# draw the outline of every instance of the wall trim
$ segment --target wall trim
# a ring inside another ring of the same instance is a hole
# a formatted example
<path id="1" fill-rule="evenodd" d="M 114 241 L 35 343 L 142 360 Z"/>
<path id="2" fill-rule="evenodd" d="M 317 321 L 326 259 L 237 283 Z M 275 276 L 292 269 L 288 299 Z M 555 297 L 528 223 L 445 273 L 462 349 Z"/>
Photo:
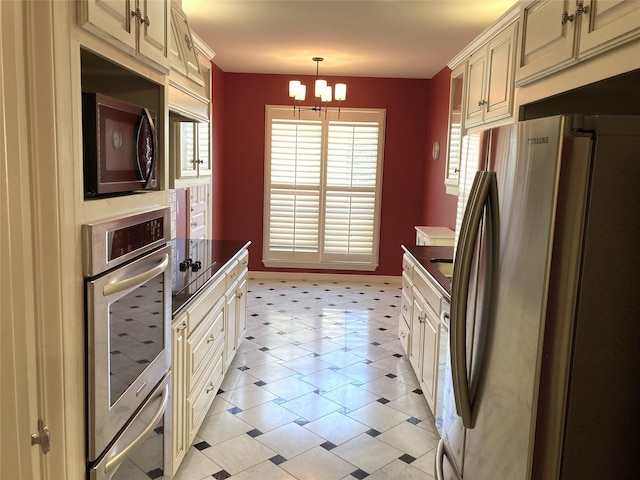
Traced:
<path id="1" fill-rule="evenodd" d="M 389 284 L 393 286 L 401 287 L 401 276 L 368 275 L 348 274 L 315 273 L 301 272 L 285 272 L 263 271 L 249 271 L 248 275 L 250 279 L 262 280 L 260 279 L 281 280 L 325 281 L 346 282 L 362 282 L 376 284 Z"/>

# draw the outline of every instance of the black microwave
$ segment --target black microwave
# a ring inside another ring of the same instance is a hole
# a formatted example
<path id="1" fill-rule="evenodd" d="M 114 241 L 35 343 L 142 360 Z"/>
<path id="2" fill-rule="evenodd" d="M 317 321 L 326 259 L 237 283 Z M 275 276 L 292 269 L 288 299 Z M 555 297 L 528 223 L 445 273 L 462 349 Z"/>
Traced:
<path id="1" fill-rule="evenodd" d="M 99 93 L 82 93 L 84 190 L 86 198 L 127 193 L 140 190 L 157 189 L 156 170 L 158 155 L 157 133 L 156 129 L 157 115 L 153 111 Z"/>

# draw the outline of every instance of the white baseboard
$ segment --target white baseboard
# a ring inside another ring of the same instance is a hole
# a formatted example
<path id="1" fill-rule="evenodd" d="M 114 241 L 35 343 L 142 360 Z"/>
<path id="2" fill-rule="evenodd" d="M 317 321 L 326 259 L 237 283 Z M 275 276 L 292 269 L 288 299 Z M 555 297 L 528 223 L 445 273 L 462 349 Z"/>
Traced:
<path id="1" fill-rule="evenodd" d="M 325 281 L 350 282 L 358 282 L 374 284 L 387 284 L 399 287 L 401 286 L 401 276 L 364 275 L 354 274 L 340 274 L 318 273 L 296 272 L 253 271 L 248 271 L 249 278 L 256 279 L 282 280 Z"/>

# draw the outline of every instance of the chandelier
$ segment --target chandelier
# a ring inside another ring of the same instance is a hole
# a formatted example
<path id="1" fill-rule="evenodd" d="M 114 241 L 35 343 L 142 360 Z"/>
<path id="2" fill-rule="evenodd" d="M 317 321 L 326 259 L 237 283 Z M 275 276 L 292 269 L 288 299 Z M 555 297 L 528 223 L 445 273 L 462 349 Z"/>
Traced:
<path id="1" fill-rule="evenodd" d="M 319 63 L 325 60 L 321 57 L 313 57 L 312 60 L 316 62 L 316 76 L 314 88 L 314 103 L 313 107 L 302 106 L 301 102 L 305 101 L 306 95 L 306 85 L 302 84 L 300 80 L 289 80 L 289 97 L 294 98 L 294 116 L 297 111 L 299 118 L 301 110 L 309 110 L 319 112 L 319 117 L 324 108 L 325 114 L 325 118 L 329 109 L 328 105 L 334 98 L 338 103 L 338 117 L 340 113 L 340 103 L 346 99 L 346 84 L 342 83 L 335 84 L 335 93 L 332 86 L 328 85 L 327 81 L 319 78 Z"/>

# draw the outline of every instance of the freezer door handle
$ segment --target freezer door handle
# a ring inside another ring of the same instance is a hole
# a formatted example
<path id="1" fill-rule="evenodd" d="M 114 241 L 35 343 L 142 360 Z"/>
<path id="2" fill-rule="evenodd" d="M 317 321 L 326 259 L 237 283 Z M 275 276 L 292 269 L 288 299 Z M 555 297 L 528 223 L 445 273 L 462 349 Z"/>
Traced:
<path id="1" fill-rule="evenodd" d="M 473 428 L 472 408 L 468 375 L 466 347 L 467 331 L 466 319 L 467 315 L 467 301 L 475 247 L 485 211 L 488 224 L 485 229 L 487 242 L 487 265 L 490 272 L 495 272 L 499 256 L 498 247 L 499 224 L 497 183 L 496 172 L 478 171 L 475 176 L 467 208 L 464 214 L 454 267 L 452 287 L 452 297 L 450 317 L 450 343 L 452 370 L 452 382 L 457 414 L 461 417 L 466 428 Z M 484 294 L 490 294 L 491 289 L 487 288 Z"/>

